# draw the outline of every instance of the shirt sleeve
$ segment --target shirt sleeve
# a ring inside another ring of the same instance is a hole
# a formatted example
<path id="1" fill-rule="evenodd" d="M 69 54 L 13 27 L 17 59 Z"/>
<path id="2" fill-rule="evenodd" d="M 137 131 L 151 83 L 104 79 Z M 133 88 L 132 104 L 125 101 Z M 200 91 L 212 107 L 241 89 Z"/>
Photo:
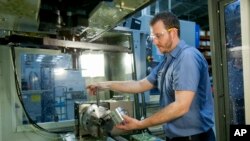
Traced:
<path id="1" fill-rule="evenodd" d="M 195 92 L 198 90 L 198 86 L 200 78 L 200 76 L 201 64 L 199 64 L 203 61 L 199 61 L 199 55 L 193 50 L 188 50 L 184 52 L 183 53 L 180 57 L 180 59 L 176 66 L 175 70 L 173 73 L 173 89 L 176 90 L 189 90 Z"/>
<path id="2" fill-rule="evenodd" d="M 163 63 L 163 62 L 164 61 L 160 62 L 157 66 L 153 68 L 149 75 L 146 77 L 149 82 L 155 86 L 157 86 L 157 75 L 160 68 Z"/>

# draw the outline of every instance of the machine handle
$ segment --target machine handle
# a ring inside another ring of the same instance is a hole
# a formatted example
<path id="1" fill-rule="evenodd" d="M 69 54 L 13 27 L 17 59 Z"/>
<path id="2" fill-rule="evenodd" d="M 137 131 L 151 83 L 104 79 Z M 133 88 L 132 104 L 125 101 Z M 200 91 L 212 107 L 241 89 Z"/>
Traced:
<path id="1" fill-rule="evenodd" d="M 100 102 L 99 91 L 97 87 L 96 94 L 96 99 L 97 105 L 99 108 Z"/>

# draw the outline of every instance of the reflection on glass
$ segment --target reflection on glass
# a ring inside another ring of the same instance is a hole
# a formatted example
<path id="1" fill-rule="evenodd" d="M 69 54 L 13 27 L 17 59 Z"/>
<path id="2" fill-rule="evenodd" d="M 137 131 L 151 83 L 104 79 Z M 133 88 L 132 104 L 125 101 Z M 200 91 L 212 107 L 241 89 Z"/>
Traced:
<path id="1" fill-rule="evenodd" d="M 34 54 L 21 54 L 21 74 L 22 94 L 23 100 L 25 107 L 29 114 L 32 119 L 38 123 L 48 122 L 55 121 L 60 121 L 74 119 L 74 102 L 77 100 L 86 100 L 85 84 L 84 80 L 81 76 L 81 72 L 74 70 L 70 70 L 72 61 L 71 60 L 71 55 L 63 54 L 65 55 L 56 55 Z M 22 122 L 27 123 L 26 118 Z"/>
<path id="2" fill-rule="evenodd" d="M 86 85 L 95 82 L 114 80 L 120 81 L 133 79 L 132 76 L 133 63 L 132 54 L 117 52 L 89 52 L 83 54 L 80 59 L 81 63 L 80 70 L 72 69 L 72 55 L 68 54 L 53 55 L 43 54 L 22 53 L 20 57 L 21 59 L 21 81 L 23 102 L 28 113 L 33 120 L 38 123 L 51 122 L 57 122 L 74 119 L 74 103 L 77 101 L 94 103 L 97 97 L 93 96 L 89 96 L 86 89 Z M 100 100 L 106 100 L 115 97 L 115 95 L 121 95 L 117 92 L 105 91 L 100 91 Z M 28 123 L 27 119 L 23 119 L 24 124 Z M 123 95 L 125 99 L 129 95 Z"/>
<path id="3" fill-rule="evenodd" d="M 229 87 L 230 109 L 230 114 L 231 124 L 245 124 L 244 103 L 244 91 L 243 78 L 242 57 L 242 52 L 241 31 L 240 10 L 240 1 L 238 0 L 234 2 L 227 5 L 226 4 L 225 11 L 225 26 L 227 54 L 228 72 Z"/>

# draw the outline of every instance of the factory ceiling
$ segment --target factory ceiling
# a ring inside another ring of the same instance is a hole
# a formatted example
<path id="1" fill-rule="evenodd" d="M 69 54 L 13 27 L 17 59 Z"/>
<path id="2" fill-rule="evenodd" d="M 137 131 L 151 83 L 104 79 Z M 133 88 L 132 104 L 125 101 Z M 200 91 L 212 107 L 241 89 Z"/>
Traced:
<path id="1" fill-rule="evenodd" d="M 180 19 L 194 21 L 199 24 L 201 28 L 205 30 L 209 30 L 208 12 L 208 3 L 207 5 L 208 0 L 173 0 L 171 8 L 173 12 L 177 14 L 177 15 Z"/>
<path id="2" fill-rule="evenodd" d="M 155 0 L 87 0 L 19 0 L 0 0 L 0 29 L 2 29 L 0 36 L 5 36 L 3 35 L 10 33 L 7 31 L 20 32 L 37 32 L 42 35 L 51 34 L 56 36 L 57 38 L 62 39 L 77 40 L 81 41 L 92 42 L 103 34 L 111 29 L 131 15 L 154 2 Z"/>
<path id="3" fill-rule="evenodd" d="M 47 0 L 42 0 L 39 14 L 40 18 L 40 30 L 49 30 L 45 28 L 49 28 L 48 23 L 52 26 L 64 26 L 68 27 L 80 25 L 86 26 L 88 24 L 88 20 L 92 11 L 93 14 L 93 11 L 101 1 L 99 0 L 76 0 L 72 1 L 64 0 L 53 0 L 55 1 Z M 177 15 L 180 19 L 184 20 L 193 21 L 197 22 L 201 27 L 203 29 L 208 29 L 208 13 L 207 0 L 155 0 L 159 2 L 159 11 L 170 10 Z M 59 13 L 62 17 L 63 21 L 61 23 L 58 17 Z M 152 3 L 150 7 L 154 7 L 156 3 Z M 112 0 L 103 0 L 107 2 L 112 2 Z M 136 5 L 136 1 L 130 1 Z M 119 0 L 117 1 L 123 1 Z M 57 25 L 54 24 L 57 23 Z"/>
<path id="4" fill-rule="evenodd" d="M 152 4 L 150 10 L 151 15 L 154 15 L 156 12 L 161 11 L 170 11 L 177 15 L 179 19 L 183 20 L 192 21 L 193 21 L 200 25 L 201 29 L 205 30 L 209 30 L 208 13 L 208 6 L 207 1 L 209 0 L 158 0 L 158 4 L 157 2 Z"/>
<path id="5" fill-rule="evenodd" d="M 159 7 L 158 11 L 170 10 L 172 12 L 178 16 L 178 18 L 184 20 L 193 21 L 200 25 L 201 29 L 208 30 L 209 26 L 208 17 L 208 3 L 207 5 L 208 0 L 159 0 Z M 154 14 L 154 9 L 158 6 L 155 4 L 156 3 L 152 4 L 151 13 L 152 14 Z"/>
<path id="6" fill-rule="evenodd" d="M 151 15 L 158 11 L 170 10 L 177 15 L 180 19 L 194 21 L 200 25 L 202 29 L 208 29 L 208 19 L 207 0 L 158 0 L 158 6 L 156 5 L 155 0 L 86 0 L 15 0 L 0 0 L 0 37 L 4 37 L 13 31 L 16 33 L 24 32 L 37 33 L 31 35 L 38 36 L 36 35 L 47 36 L 49 35 L 61 39 L 77 40 L 82 41 L 91 42 L 98 38 L 105 32 L 113 28 L 122 21 L 136 13 L 143 8 L 151 4 Z"/>

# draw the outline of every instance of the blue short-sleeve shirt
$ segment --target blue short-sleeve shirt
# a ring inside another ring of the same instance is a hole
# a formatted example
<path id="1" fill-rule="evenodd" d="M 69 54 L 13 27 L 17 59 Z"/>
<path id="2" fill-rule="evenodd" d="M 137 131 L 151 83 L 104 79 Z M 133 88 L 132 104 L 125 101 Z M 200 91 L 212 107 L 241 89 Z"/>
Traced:
<path id="1" fill-rule="evenodd" d="M 213 97 L 211 91 L 211 87 L 210 80 L 208 72 L 208 65 L 205 59 L 201 53 L 195 48 L 187 45 L 184 41 L 180 41 L 176 48 L 171 52 L 165 55 L 164 59 L 159 65 L 155 67 L 147 77 L 147 80 L 154 85 L 160 90 L 160 103 L 161 107 L 164 107 L 175 101 L 175 91 L 191 91 L 195 92 L 195 96 L 190 107 L 189 112 L 182 116 L 163 125 L 166 135 L 170 138 L 183 136 L 187 136 L 197 134 L 206 131 L 214 126 L 214 108 Z"/>

